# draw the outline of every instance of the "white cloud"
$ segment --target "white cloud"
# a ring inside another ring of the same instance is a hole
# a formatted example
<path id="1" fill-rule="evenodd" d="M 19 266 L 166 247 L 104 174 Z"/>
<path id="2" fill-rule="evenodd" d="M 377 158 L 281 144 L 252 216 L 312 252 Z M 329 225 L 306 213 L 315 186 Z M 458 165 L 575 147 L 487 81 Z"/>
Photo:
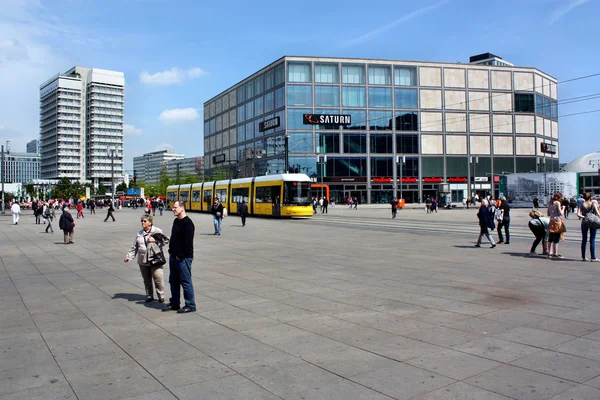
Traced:
<path id="1" fill-rule="evenodd" d="M 383 33 L 387 32 L 401 24 L 408 21 L 420 16 L 442 6 L 451 0 L 444 0 L 440 2 L 427 7 L 422 8 L 414 11 L 380 28 L 376 29 L 361 36 L 344 43 L 341 47 L 347 47 L 362 43 L 371 39 Z"/>
<path id="2" fill-rule="evenodd" d="M 200 68 L 180 69 L 182 68 L 174 67 L 169 70 L 164 71 L 153 74 L 150 74 L 144 70 L 140 75 L 140 81 L 145 84 L 166 85 L 185 82 L 184 81 L 206 75 L 208 75 L 208 73 Z"/>
<path id="3" fill-rule="evenodd" d="M 548 21 L 549 25 L 553 24 L 574 9 L 590 1 L 588 0 L 571 0 L 566 2 L 563 6 L 555 9 L 552 13 Z"/>
<path id="4" fill-rule="evenodd" d="M 155 147 L 155 151 L 165 150 L 169 149 L 173 149 L 173 145 L 172 145 L 168 143 L 163 142 L 161 143 Z"/>
<path id="5" fill-rule="evenodd" d="M 191 121 L 195 120 L 199 118 L 199 114 L 196 108 L 187 108 L 185 109 L 177 109 L 165 110 L 159 115 L 159 120 L 166 123 L 174 123 L 178 122 Z"/>
<path id="6" fill-rule="evenodd" d="M 124 126 L 124 134 L 127 135 L 137 136 L 142 134 L 143 132 L 143 130 L 132 125 L 126 124 Z"/>

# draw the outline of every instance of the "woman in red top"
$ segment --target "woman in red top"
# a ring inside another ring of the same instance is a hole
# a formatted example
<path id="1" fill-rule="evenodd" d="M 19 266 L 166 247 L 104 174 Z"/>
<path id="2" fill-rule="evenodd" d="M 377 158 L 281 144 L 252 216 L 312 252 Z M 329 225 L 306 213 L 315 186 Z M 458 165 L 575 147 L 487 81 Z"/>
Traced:
<path id="1" fill-rule="evenodd" d="M 81 201 L 79 201 L 77 205 L 77 211 L 78 209 L 77 217 L 79 220 L 80 216 L 82 218 L 84 218 L 83 211 L 83 202 Z"/>

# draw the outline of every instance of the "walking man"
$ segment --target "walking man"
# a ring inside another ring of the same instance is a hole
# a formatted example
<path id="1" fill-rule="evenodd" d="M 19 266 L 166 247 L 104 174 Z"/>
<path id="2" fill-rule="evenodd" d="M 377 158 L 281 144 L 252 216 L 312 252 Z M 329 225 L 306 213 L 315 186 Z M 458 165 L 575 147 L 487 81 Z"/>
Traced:
<path id="1" fill-rule="evenodd" d="M 328 205 L 329 203 L 327 198 L 325 196 L 323 199 L 322 209 L 322 213 L 327 213 L 328 211 Z"/>
<path id="2" fill-rule="evenodd" d="M 45 230 L 47 234 L 49 229 L 53 234 L 54 232 L 52 226 L 52 222 L 55 216 L 53 205 L 49 204 L 48 204 L 44 211 L 44 216 L 47 221 L 47 226 Z"/>
<path id="3" fill-rule="evenodd" d="M 391 205 L 392 219 L 395 219 L 397 215 L 398 202 L 396 198 L 394 197 L 390 203 Z"/>
<path id="4" fill-rule="evenodd" d="M 244 227 L 246 222 L 246 218 L 248 214 L 248 207 L 244 199 L 240 205 L 238 210 L 239 212 L 240 218 L 241 216 L 242 227 Z"/>
<path id="5" fill-rule="evenodd" d="M 112 202 L 112 201 L 109 200 L 109 203 L 107 211 L 107 215 L 104 221 L 104 222 L 108 222 L 107 221 L 109 217 L 112 218 L 113 222 L 115 222 L 115 219 L 113 215 L 114 209 Z"/>
<path id="6" fill-rule="evenodd" d="M 13 215 L 13 224 L 16 225 L 17 225 L 20 217 L 21 209 L 19 203 L 15 201 L 12 205 L 11 207 L 11 211 Z"/>
<path id="7" fill-rule="evenodd" d="M 180 313 L 196 312 L 196 308 L 194 292 L 192 280 L 192 264 L 194 252 L 193 243 L 195 227 L 191 219 L 186 214 L 184 206 L 185 202 L 175 201 L 172 206 L 172 210 L 176 219 L 174 220 L 169 245 L 169 262 L 170 272 L 169 279 L 171 294 L 170 302 L 163 311 L 176 311 Z M 184 308 L 180 308 L 180 286 L 183 290 L 185 304 Z"/>

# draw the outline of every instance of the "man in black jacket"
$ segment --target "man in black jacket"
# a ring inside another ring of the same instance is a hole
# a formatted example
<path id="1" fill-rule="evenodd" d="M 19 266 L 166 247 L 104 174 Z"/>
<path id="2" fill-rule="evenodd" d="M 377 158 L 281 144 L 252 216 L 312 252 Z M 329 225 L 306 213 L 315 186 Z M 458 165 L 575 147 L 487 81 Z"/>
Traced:
<path id="1" fill-rule="evenodd" d="M 211 209 L 211 213 L 213 216 L 214 229 L 215 229 L 214 235 L 221 235 L 222 227 L 223 211 L 224 208 L 218 197 L 214 197 L 214 203 Z"/>
<path id="2" fill-rule="evenodd" d="M 248 214 L 248 207 L 244 199 L 242 202 L 239 206 L 238 211 L 241 218 L 242 226 L 244 227 L 246 222 L 246 218 Z"/>
<path id="3" fill-rule="evenodd" d="M 63 212 L 59 220 L 59 227 L 64 233 L 64 244 L 70 244 L 74 243 L 73 239 L 74 237 L 74 230 L 75 224 L 72 216 L 69 212 L 69 208 L 64 206 Z"/>
<path id="4" fill-rule="evenodd" d="M 175 201 L 172 207 L 173 213 L 176 217 L 173 224 L 169 246 L 169 264 L 170 270 L 169 279 L 171 294 L 170 302 L 163 311 L 176 311 L 180 313 L 196 312 L 196 308 L 194 290 L 192 280 L 192 264 L 194 252 L 193 243 L 195 228 L 194 224 L 186 214 L 184 206 L 185 202 Z M 185 306 L 180 309 L 180 285 L 183 291 Z"/>

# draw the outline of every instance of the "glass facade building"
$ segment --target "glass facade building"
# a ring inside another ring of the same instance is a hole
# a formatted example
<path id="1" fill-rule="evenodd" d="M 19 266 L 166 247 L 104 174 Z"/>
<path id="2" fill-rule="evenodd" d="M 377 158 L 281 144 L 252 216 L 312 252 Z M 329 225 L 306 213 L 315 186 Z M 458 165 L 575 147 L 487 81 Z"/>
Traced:
<path id="1" fill-rule="evenodd" d="M 500 174 L 537 171 L 543 163 L 547 171 L 558 171 L 558 154 L 541 153 L 541 142 L 558 146 L 557 80 L 537 69 L 503 65 L 444 63 L 310 57 L 283 57 L 204 103 L 204 157 L 206 171 L 234 166 L 242 177 L 282 173 L 286 171 L 304 173 L 320 182 L 322 175 L 336 199 L 354 195 L 363 203 L 383 203 L 401 195 L 408 202 L 418 202 L 427 197 L 450 193 L 453 201 L 459 201 L 476 191 L 481 194 L 491 194 Z M 345 125 L 319 124 L 306 126 L 303 114 L 350 115 L 352 123 Z M 261 130 L 261 123 L 277 118 L 280 124 Z M 327 163 L 318 163 L 318 155 L 327 154 Z M 289 166 L 284 165 L 286 149 L 289 157 Z"/>

